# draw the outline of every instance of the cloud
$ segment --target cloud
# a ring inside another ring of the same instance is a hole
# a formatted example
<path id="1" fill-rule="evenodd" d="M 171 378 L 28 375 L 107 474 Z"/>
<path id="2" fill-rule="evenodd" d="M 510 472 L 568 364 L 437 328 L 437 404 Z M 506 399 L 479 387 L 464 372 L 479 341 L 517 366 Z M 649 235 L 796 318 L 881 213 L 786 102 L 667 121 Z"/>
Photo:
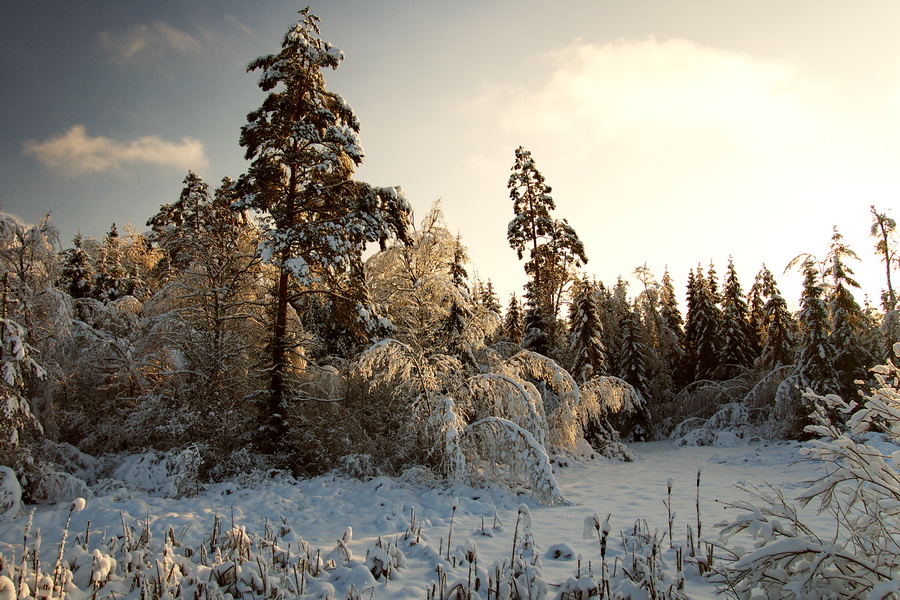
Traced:
<path id="1" fill-rule="evenodd" d="M 0 210 L 0 219 L 9 219 L 27 229 L 31 228 L 35 225 L 27 221 L 17 214 L 9 212 L 4 210 Z"/>
<path id="2" fill-rule="evenodd" d="M 226 14 L 224 18 L 236 29 L 245 35 L 251 35 L 254 33 L 253 29 L 246 25 L 240 21 L 234 16 L 230 14 Z"/>
<path id="3" fill-rule="evenodd" d="M 182 169 L 200 169 L 208 165 L 204 147 L 200 141 L 185 137 L 178 143 L 163 140 L 157 136 L 146 136 L 125 142 L 119 142 L 102 136 L 88 137 L 84 125 L 75 125 L 64 134 L 42 142 L 29 141 L 24 144 L 24 154 L 38 158 L 47 168 L 66 176 L 75 176 L 90 173 L 100 173 L 130 163 L 144 163 L 165 166 L 176 166 Z"/>
<path id="4" fill-rule="evenodd" d="M 537 70 L 530 80 L 491 83 L 468 106 L 485 138 L 473 140 L 472 148 L 485 148 L 499 129 L 503 139 L 528 147 L 559 189 L 583 205 L 596 205 L 588 200 L 599 188 L 622 203 L 641 202 L 663 203 L 668 198 L 680 209 L 699 209 L 715 199 L 732 198 L 739 201 L 761 191 L 751 177 L 754 171 L 795 169 L 797 156 L 809 157 L 810 140 L 822 137 L 823 109 L 818 103 L 824 84 L 802 76 L 797 64 L 784 60 L 773 60 L 676 39 L 662 41 L 652 39 L 622 39 L 602 45 L 578 41 L 544 56 L 550 72 Z"/>
<path id="5" fill-rule="evenodd" d="M 780 132 L 798 116 L 798 99 L 795 92 L 796 73 L 791 64 L 783 61 L 768 61 L 744 54 L 706 47 L 684 40 L 621 40 L 603 45 L 576 43 L 549 56 L 553 69 L 550 77 L 536 87 L 518 85 L 491 89 L 479 99 L 480 104 L 494 105 L 501 127 L 511 131 L 592 139 L 591 144 L 621 139 L 641 143 L 689 133 L 746 141 L 773 130 Z M 757 129 L 764 120 L 765 131 Z"/>
<path id="6" fill-rule="evenodd" d="M 104 31 L 99 34 L 99 41 L 101 46 L 114 62 L 121 64 L 130 64 L 149 57 L 158 58 L 165 56 L 173 52 L 180 53 L 190 53 L 200 51 L 202 46 L 198 39 L 161 21 L 156 21 L 148 25 L 136 25 L 123 32 L 116 32 Z"/>

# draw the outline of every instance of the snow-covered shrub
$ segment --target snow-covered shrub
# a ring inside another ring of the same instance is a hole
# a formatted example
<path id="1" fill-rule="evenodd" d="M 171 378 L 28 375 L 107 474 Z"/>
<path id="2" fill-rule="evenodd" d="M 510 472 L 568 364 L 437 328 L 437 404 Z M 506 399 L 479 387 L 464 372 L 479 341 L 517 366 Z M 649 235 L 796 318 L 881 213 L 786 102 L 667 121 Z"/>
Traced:
<path id="1" fill-rule="evenodd" d="M 271 457 L 257 453 L 248 446 L 244 446 L 230 452 L 221 457 L 217 463 L 210 465 L 205 474 L 206 479 L 216 482 L 227 481 L 240 481 L 251 480 L 257 477 L 263 477 L 272 468 Z M 201 453 L 201 461 L 203 454 L 203 446 L 197 446 Z M 205 466 L 201 463 L 201 469 Z"/>
<path id="2" fill-rule="evenodd" d="M 751 427 L 751 416 L 749 408 L 744 404 L 735 402 L 726 404 L 708 419 L 690 419 L 681 423 L 673 430 L 671 437 L 678 446 L 685 446 L 729 445 L 733 442 L 754 435 L 754 431 Z"/>
<path id="3" fill-rule="evenodd" d="M 606 417 L 624 439 L 645 438 L 649 433 L 651 417 L 647 401 L 637 389 L 623 379 L 610 376 L 594 377 L 581 386 L 581 413 Z"/>
<path id="4" fill-rule="evenodd" d="M 110 476 L 112 480 L 143 490 L 151 494 L 167 497 L 181 497 L 193 495 L 197 492 L 197 478 L 200 456 L 196 446 L 189 446 L 179 451 L 159 452 L 150 451 L 140 454 L 122 456 Z"/>
<path id="5" fill-rule="evenodd" d="M 460 440 L 465 424 L 459 415 L 454 401 L 450 396 L 446 396 L 434 403 L 432 414 L 428 416 L 425 427 L 429 437 L 437 442 L 431 449 L 436 472 L 452 481 L 460 481 L 466 476 L 466 460 L 461 447 Z"/>
<path id="6" fill-rule="evenodd" d="M 728 440 L 743 439 L 757 436 L 768 439 L 796 438 L 799 425 L 798 417 L 805 410 L 800 404 L 805 402 L 795 365 L 781 365 L 767 371 L 749 371 L 736 378 L 724 381 L 701 380 L 687 386 L 679 392 L 671 406 L 665 407 L 666 417 L 655 422 L 656 434 L 677 440 L 678 444 L 701 445 L 724 443 Z"/>
<path id="7" fill-rule="evenodd" d="M 850 416 L 846 430 L 837 426 L 827 417 L 827 411 L 840 410 L 848 414 L 856 407 L 835 395 L 818 396 L 808 391 L 806 397 L 816 408 L 820 424 L 807 427 L 810 433 L 821 437 L 810 442 L 806 452 L 810 458 L 822 462 L 821 473 L 796 499 L 797 505 L 788 501 L 780 489 L 767 490 L 751 485 L 739 486 L 752 498 L 726 504 L 742 511 L 741 515 L 723 524 L 719 545 L 728 554 L 717 570 L 717 579 L 724 589 L 739 598 L 749 598 L 760 591 L 770 597 L 791 598 L 884 598 L 900 592 L 900 578 L 896 575 L 900 560 L 900 478 L 896 464 L 900 454 L 895 448 L 900 447 L 900 369 L 889 361 L 871 370 L 877 385 L 863 397 L 864 405 Z M 804 522 L 798 510 L 817 502 L 817 512 L 832 515 L 833 525 L 820 532 Z M 878 431 L 887 440 L 890 450 L 884 451 L 871 442 Z M 753 541 L 752 549 L 737 540 L 748 535 Z M 900 357 L 899 343 L 894 345 L 894 352 Z"/>
<path id="8" fill-rule="evenodd" d="M 398 340 L 385 340 L 374 345 L 359 358 L 355 376 L 364 378 L 368 390 L 365 405 L 358 405 L 358 411 L 366 410 L 374 422 L 366 421 L 365 434 L 383 436 L 383 443 L 390 445 L 377 460 L 385 461 L 389 457 L 405 469 L 417 464 L 427 465 L 436 475 L 452 480 L 471 477 L 502 481 L 516 488 L 524 487 L 532 491 L 539 501 L 554 504 L 562 501 L 548 458 L 542 401 L 533 385 L 507 374 L 479 374 L 459 384 L 463 366 L 454 358 L 445 355 L 425 356 Z M 381 434 L 376 427 L 390 426 Z"/>
<path id="9" fill-rule="evenodd" d="M 347 379 L 338 368 L 332 365 L 320 365 L 308 364 L 306 369 L 300 377 L 301 386 L 304 396 L 320 401 L 333 401 L 343 399 L 347 386 Z"/>
<path id="10" fill-rule="evenodd" d="M 425 464 L 437 468 L 443 459 L 443 451 L 447 446 L 446 429 L 434 427 L 437 417 L 444 409 L 448 392 L 456 387 L 463 368 L 458 360 L 448 355 L 426 355 L 397 340 L 387 339 L 374 344 L 358 357 L 353 372 L 355 392 L 349 395 L 345 408 L 352 417 L 346 421 L 348 442 L 358 438 L 366 442 L 365 447 L 344 447 L 345 453 L 369 453 L 389 471 L 399 472 L 415 464 Z M 454 414 L 461 414 L 462 409 L 454 407 Z"/>
<path id="11" fill-rule="evenodd" d="M 529 490 L 535 499 L 544 504 L 555 505 L 566 503 L 557 485 L 546 448 L 541 444 L 527 431 L 510 421 L 495 417 L 487 417 L 468 426 L 466 430 L 466 440 L 478 458 L 484 474 L 489 481 L 501 481 L 514 488 L 522 486 Z"/>
<path id="12" fill-rule="evenodd" d="M 614 377 L 594 377 L 580 387 L 579 419 L 586 439 L 603 455 L 609 458 L 618 458 L 629 461 L 634 457 L 620 441 L 620 432 L 627 434 L 640 430 L 645 431 L 649 426 L 649 410 L 645 400 L 639 391 L 622 379 Z"/>
<path id="13" fill-rule="evenodd" d="M 570 374 L 553 360 L 542 355 L 527 350 L 523 350 L 504 363 L 503 373 L 533 383 L 541 394 L 548 425 L 548 441 L 550 445 L 572 453 L 576 452 L 578 439 L 581 435 L 578 420 L 577 408 L 580 403 L 580 396 L 577 384 Z"/>
<path id="14" fill-rule="evenodd" d="M 633 430 L 648 426 L 649 418 L 645 400 L 632 386 L 622 380 L 612 377 L 596 377 L 580 388 L 570 374 L 553 360 L 530 351 L 521 351 L 498 367 L 498 372 L 513 379 L 526 382 L 539 392 L 546 416 L 548 449 L 555 453 L 571 456 L 582 456 L 585 438 L 598 453 L 609 458 L 625 460 L 633 460 L 633 455 L 621 441 L 617 430 L 611 423 L 611 419 L 619 419 Z"/>
<path id="15" fill-rule="evenodd" d="M 147 323 L 140 318 L 140 303 L 130 295 L 108 303 L 88 299 L 80 304 L 83 319 L 76 322 L 59 366 L 66 377 L 66 385 L 59 390 L 59 409 L 64 427 L 61 433 L 62 440 L 77 444 L 81 450 L 96 454 L 119 451 L 132 448 L 133 439 L 139 439 L 138 444 L 144 445 L 156 427 L 144 427 L 144 422 L 138 423 L 131 429 L 123 429 L 123 421 L 141 404 L 135 401 L 153 386 L 148 376 L 154 367 L 146 361 L 145 345 L 153 342 L 147 336 Z"/>
<path id="16" fill-rule="evenodd" d="M 0 466 L 10 467 L 16 474 L 19 483 L 25 490 L 26 497 L 30 498 L 34 485 L 41 476 L 41 469 L 35 455 L 42 444 L 44 432 L 41 424 L 31 410 L 30 402 L 24 395 L 27 383 L 31 377 L 42 378 L 46 372 L 32 358 L 33 349 L 26 341 L 26 330 L 13 319 L 1 318 L 0 323 Z"/>
<path id="17" fill-rule="evenodd" d="M 4 466 L 0 466 L 0 523 L 10 520 L 18 516 L 21 510 L 22 490 L 15 472 L 11 468 Z"/>
<path id="18" fill-rule="evenodd" d="M 805 389 L 800 374 L 795 371 L 778 385 L 775 394 L 774 401 L 767 428 L 772 437 L 786 439 L 798 439 L 805 436 L 805 427 L 810 423 L 809 418 L 814 411 L 811 406 L 811 398 L 805 394 Z"/>
<path id="19" fill-rule="evenodd" d="M 196 304 L 215 304 L 210 294 L 218 298 L 229 290 L 188 289 L 179 277 L 145 301 L 130 294 L 106 300 L 78 298 L 76 308 L 78 318 L 58 354 L 61 372 L 65 377 L 65 385 L 58 388 L 57 403 L 62 425 L 61 439 L 78 445 L 80 449 L 97 454 L 147 449 L 166 450 L 200 442 L 216 452 L 218 461 L 239 445 L 248 420 L 256 411 L 246 397 L 254 380 L 248 371 L 254 339 L 251 324 L 257 322 L 254 311 L 239 312 L 234 302 L 220 304 L 214 315 Z"/>
<path id="20" fill-rule="evenodd" d="M 673 600 L 686 598 L 684 591 L 684 576 L 680 572 L 674 575 L 668 572 L 665 558 L 662 551 L 664 537 L 657 530 L 651 534 L 646 521 L 638 520 L 630 531 L 622 533 L 625 549 L 625 556 L 620 577 L 614 578 L 611 588 L 613 598 L 648 598 L 658 600 Z"/>
<path id="21" fill-rule="evenodd" d="M 547 427 L 542 398 L 534 385 L 529 382 L 498 373 L 484 373 L 468 378 L 458 392 L 467 398 L 471 410 L 473 421 L 488 417 L 497 417 L 511 421 L 532 435 L 540 445 L 547 447 Z"/>
<path id="22" fill-rule="evenodd" d="M 78 477 L 61 469 L 59 464 L 40 461 L 39 475 L 35 477 L 30 498 L 32 502 L 49 503 L 69 502 L 80 497 L 89 497 L 93 495 L 85 481 Z"/>
<path id="23" fill-rule="evenodd" d="M 676 426 L 685 421 L 693 419 L 705 420 L 712 416 L 720 407 L 732 402 L 741 402 L 745 395 L 753 386 L 751 380 L 753 375 L 749 373 L 727 381 L 698 380 L 686 386 L 678 392 L 675 398 L 664 407 L 659 407 L 660 415 L 654 415 L 655 419 L 654 426 L 656 435 L 662 437 L 669 437 Z"/>

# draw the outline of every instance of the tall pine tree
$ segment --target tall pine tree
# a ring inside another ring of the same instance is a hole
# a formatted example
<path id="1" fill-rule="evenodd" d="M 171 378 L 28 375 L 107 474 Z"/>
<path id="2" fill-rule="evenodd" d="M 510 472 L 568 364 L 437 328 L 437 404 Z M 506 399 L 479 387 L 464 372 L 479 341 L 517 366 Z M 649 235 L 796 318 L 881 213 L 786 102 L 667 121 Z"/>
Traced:
<path id="1" fill-rule="evenodd" d="M 883 212 L 878 212 L 873 204 L 870 208 L 873 218 L 873 222 L 869 234 L 876 239 L 876 251 L 885 264 L 886 288 L 882 294 L 882 303 L 885 311 L 890 312 L 896 308 L 897 300 L 892 281 L 892 271 L 897 262 L 896 235 L 896 221 Z"/>
<path id="2" fill-rule="evenodd" d="M 530 279 L 527 292 L 530 318 L 525 333 L 525 340 L 539 340 L 548 352 L 558 332 L 557 316 L 564 290 L 574 277 L 574 270 L 587 262 L 584 247 L 573 228 L 565 219 L 555 220 L 551 213 L 555 208 L 550 187 L 536 166 L 530 152 L 519 146 L 515 154 L 515 162 L 508 182 L 514 215 L 508 226 L 507 237 L 511 248 L 515 250 L 519 259 L 523 259 L 527 249 L 529 257 L 525 265 L 525 270 Z M 540 335 L 534 328 L 541 328 Z"/>
<path id="3" fill-rule="evenodd" d="M 360 124 L 351 107 L 340 96 L 326 89 L 323 71 L 338 68 L 343 58 L 341 51 L 319 38 L 318 18 L 303 9 L 300 20 L 284 37 L 280 53 L 258 58 L 249 64 L 248 71 L 261 71 L 258 85 L 267 95 L 261 107 L 250 113 L 239 137 L 251 166 L 238 183 L 244 199 L 237 206 L 260 212 L 264 231 L 264 257 L 279 270 L 273 313 L 269 394 L 263 410 L 262 446 L 267 452 L 277 449 L 286 431 L 286 379 L 290 366 L 289 354 L 296 341 L 289 339 L 288 308 L 293 293 L 328 293 L 334 301 L 356 305 L 358 309 L 342 311 L 348 317 L 347 330 L 377 322 L 370 308 L 363 305 L 369 300 L 363 277 L 362 255 L 368 242 L 384 242 L 393 235 L 406 238 L 410 207 L 397 188 L 377 188 L 352 180 L 353 171 L 364 159 L 358 135 Z"/>

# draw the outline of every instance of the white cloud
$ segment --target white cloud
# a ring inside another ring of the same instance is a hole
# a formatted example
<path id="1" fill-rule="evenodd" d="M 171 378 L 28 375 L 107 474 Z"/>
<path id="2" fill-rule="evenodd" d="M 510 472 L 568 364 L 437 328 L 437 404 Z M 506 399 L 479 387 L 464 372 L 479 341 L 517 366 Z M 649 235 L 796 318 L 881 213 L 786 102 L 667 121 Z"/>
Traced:
<path id="1" fill-rule="evenodd" d="M 112 60 L 121 64 L 128 64 L 143 58 L 152 57 L 159 58 L 172 52 L 183 53 L 189 53 L 201 50 L 202 46 L 198 39 L 161 21 L 157 21 L 147 25 L 143 24 L 134 26 L 123 32 L 116 32 L 104 31 L 99 34 L 100 45 L 109 55 Z"/>
<path id="2" fill-rule="evenodd" d="M 493 105 L 501 126 L 507 130 L 536 135 L 573 136 L 593 145 L 620 140 L 641 144 L 687 133 L 721 140 L 738 139 L 745 143 L 771 131 L 783 132 L 786 125 L 796 126 L 800 99 L 796 96 L 796 74 L 791 64 L 780 61 L 767 61 L 743 54 L 705 47 L 683 40 L 658 41 L 652 38 L 645 40 L 621 40 L 603 45 L 576 43 L 551 55 L 553 72 L 549 79 L 536 87 L 519 85 L 491 90 L 478 101 L 483 105 Z M 760 120 L 765 122 L 764 131 L 759 130 Z"/>
<path id="3" fill-rule="evenodd" d="M 16 223 L 27 229 L 32 227 L 35 225 L 27 221 L 17 214 L 9 212 L 4 210 L 0 210 L 0 218 L 6 219 L 10 219 Z"/>
<path id="4" fill-rule="evenodd" d="M 107 171 L 129 163 L 145 163 L 166 166 L 176 166 L 182 169 L 201 169 L 208 164 L 203 144 L 197 140 L 185 137 L 179 143 L 166 141 L 156 136 L 145 136 L 124 143 L 101 136 L 93 137 L 87 135 L 84 125 L 75 125 L 64 134 L 42 142 L 29 141 L 24 144 L 25 154 L 35 157 L 50 169 L 63 175 L 70 176 Z"/>
<path id="5" fill-rule="evenodd" d="M 227 21 L 232 24 L 233 27 L 245 35 L 251 35 L 254 33 L 253 29 L 238 20 L 235 16 L 230 14 L 226 14 L 224 18 Z"/>

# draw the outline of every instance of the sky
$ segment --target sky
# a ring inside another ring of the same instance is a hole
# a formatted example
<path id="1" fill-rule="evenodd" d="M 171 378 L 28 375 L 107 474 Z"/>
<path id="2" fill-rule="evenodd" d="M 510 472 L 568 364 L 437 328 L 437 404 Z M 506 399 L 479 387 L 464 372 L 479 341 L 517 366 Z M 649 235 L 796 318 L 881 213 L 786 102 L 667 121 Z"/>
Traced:
<path id="1" fill-rule="evenodd" d="M 799 276 L 782 271 L 801 252 L 825 258 L 835 225 L 862 261 L 852 265 L 865 295 L 876 305 L 886 279 L 869 234 L 871 204 L 897 219 L 900 176 L 900 4 L 894 1 L 772 0 L 560 0 L 388 0 L 384 1 L 308 0 L 321 21 L 322 38 L 344 51 L 345 63 L 325 76 L 329 89 L 342 95 L 359 115 L 366 158 L 356 177 L 373 185 L 401 185 L 420 219 L 439 198 L 450 228 L 461 235 L 479 279 L 492 281 L 504 306 L 525 281 L 523 267 L 505 238 L 513 208 L 506 185 L 518 146 L 528 149 L 553 191 L 557 218 L 567 218 L 584 242 L 589 260 L 585 272 L 611 285 L 644 264 L 659 278 L 667 267 L 682 291 L 688 270 L 714 262 L 720 276 L 731 256 L 746 292 L 763 262 L 776 274 L 785 297 L 795 306 L 801 290 Z M 156 2 L 9 0 L 0 4 L 0 209 L 30 224 L 49 211 L 66 247 L 77 232 L 100 238 L 113 222 L 140 230 L 161 205 L 177 200 L 186 171 L 193 170 L 215 187 L 224 176 L 236 178 L 248 168 L 238 141 L 241 124 L 264 98 L 246 64 L 258 56 L 276 52 L 305 2 L 220 0 L 160 0 Z"/>

